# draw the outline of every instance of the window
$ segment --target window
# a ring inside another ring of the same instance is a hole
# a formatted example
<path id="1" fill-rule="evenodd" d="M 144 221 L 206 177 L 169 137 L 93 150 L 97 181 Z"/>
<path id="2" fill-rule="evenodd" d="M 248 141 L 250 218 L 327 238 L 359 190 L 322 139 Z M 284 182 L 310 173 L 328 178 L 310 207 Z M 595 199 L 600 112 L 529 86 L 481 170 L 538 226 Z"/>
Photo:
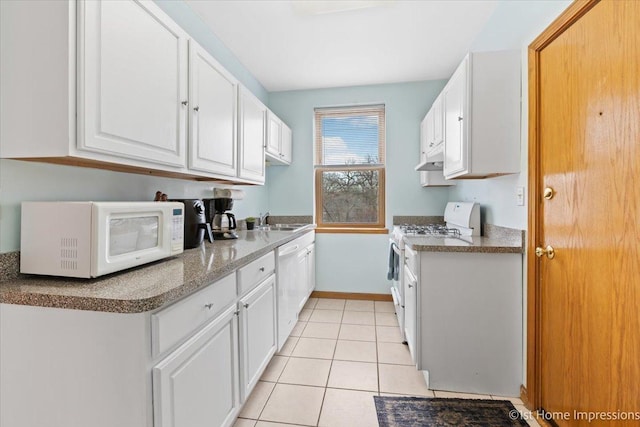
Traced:
<path id="1" fill-rule="evenodd" d="M 324 108 L 315 110 L 315 193 L 317 232 L 353 232 L 386 233 L 385 226 L 385 109 L 384 105 L 338 108 Z"/>

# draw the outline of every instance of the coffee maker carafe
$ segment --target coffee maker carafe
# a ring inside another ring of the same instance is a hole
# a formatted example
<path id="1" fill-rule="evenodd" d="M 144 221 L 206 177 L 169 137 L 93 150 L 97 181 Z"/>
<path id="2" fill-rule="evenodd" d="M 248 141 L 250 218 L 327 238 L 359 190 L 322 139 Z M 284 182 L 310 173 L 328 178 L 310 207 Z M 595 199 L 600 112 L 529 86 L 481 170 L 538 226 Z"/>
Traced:
<path id="1" fill-rule="evenodd" d="M 233 206 L 233 198 L 214 198 L 212 199 L 207 199 L 205 203 L 205 207 L 207 211 L 207 219 L 211 220 L 211 226 L 214 240 L 222 240 L 237 239 L 238 237 L 235 231 L 237 227 L 235 216 L 230 211 Z"/>

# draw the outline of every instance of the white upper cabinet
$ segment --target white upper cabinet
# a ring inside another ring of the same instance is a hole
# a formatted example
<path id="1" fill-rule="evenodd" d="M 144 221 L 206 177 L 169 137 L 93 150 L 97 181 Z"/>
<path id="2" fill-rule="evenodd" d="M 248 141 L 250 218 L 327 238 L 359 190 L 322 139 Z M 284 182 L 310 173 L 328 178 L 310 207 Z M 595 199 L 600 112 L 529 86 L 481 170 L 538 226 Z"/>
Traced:
<path id="1" fill-rule="evenodd" d="M 47 1 L 0 1 L 1 32 L 0 67 L 1 117 L 0 154 L 2 158 L 27 158 L 31 160 L 196 180 L 216 179 L 237 183 L 263 184 L 264 180 L 265 106 L 244 89 L 244 109 L 239 105 L 237 80 L 216 61 L 152 1 L 138 0 Z M 239 143 L 243 134 L 247 149 Z M 244 121 L 240 123 L 239 113 L 243 113 Z"/>
<path id="2" fill-rule="evenodd" d="M 449 179 L 454 178 L 483 178 L 520 172 L 520 134 L 521 96 L 520 51 L 498 51 L 490 52 L 470 53 L 461 63 L 444 89 L 444 109 L 445 113 L 444 176 Z"/>
<path id="3" fill-rule="evenodd" d="M 187 34 L 152 2 L 126 1 L 79 1 L 79 35 L 78 148 L 155 163 L 181 167 L 185 166 L 186 121 L 188 104 L 187 83 Z"/>
<path id="4" fill-rule="evenodd" d="M 290 165 L 292 158 L 292 134 L 291 129 L 272 112 L 268 110 L 268 131 L 266 149 L 266 156 L 271 165 Z"/>
<path id="5" fill-rule="evenodd" d="M 237 172 L 237 93 L 238 83 L 216 60 L 194 41 L 189 40 L 189 49 L 189 168 L 199 171 L 230 176 L 235 176 Z"/>
<path id="6" fill-rule="evenodd" d="M 249 180 L 256 183 L 264 183 L 265 177 L 265 154 L 266 132 L 266 124 L 267 108 L 259 100 L 243 87 L 239 87 L 239 166 L 238 177 L 245 180 Z"/>
<path id="7" fill-rule="evenodd" d="M 420 163 L 422 164 L 428 161 L 442 163 L 443 133 L 442 125 L 443 123 L 442 94 L 436 100 L 420 125 Z M 449 186 L 456 185 L 455 182 L 445 179 L 441 170 L 434 170 L 420 171 L 420 182 L 423 187 L 436 186 Z"/>
<path id="8" fill-rule="evenodd" d="M 429 130 L 427 151 L 426 153 L 429 157 L 441 152 L 443 148 L 442 144 L 444 143 L 444 132 L 443 97 L 441 93 L 436 99 L 433 104 L 429 113 L 431 115 L 429 119 Z"/>
<path id="9" fill-rule="evenodd" d="M 282 161 L 286 164 L 290 164 L 292 161 L 292 131 L 287 125 L 283 123 L 282 129 L 281 142 L 281 153 Z"/>
<path id="10" fill-rule="evenodd" d="M 464 127 L 466 124 L 467 113 L 465 109 L 465 95 L 467 90 L 468 58 L 465 58 L 450 80 L 444 91 L 444 98 L 446 107 L 445 114 L 446 149 L 445 157 L 444 174 L 450 177 L 456 176 L 468 170 L 468 155 L 469 150 L 464 147 L 465 142 L 465 136 Z"/>
<path id="11" fill-rule="evenodd" d="M 268 111 L 268 131 L 266 149 L 267 158 L 271 159 L 275 158 L 278 159 L 280 156 L 280 146 L 282 131 L 282 123 L 280 119 L 274 114 L 270 111 Z"/>

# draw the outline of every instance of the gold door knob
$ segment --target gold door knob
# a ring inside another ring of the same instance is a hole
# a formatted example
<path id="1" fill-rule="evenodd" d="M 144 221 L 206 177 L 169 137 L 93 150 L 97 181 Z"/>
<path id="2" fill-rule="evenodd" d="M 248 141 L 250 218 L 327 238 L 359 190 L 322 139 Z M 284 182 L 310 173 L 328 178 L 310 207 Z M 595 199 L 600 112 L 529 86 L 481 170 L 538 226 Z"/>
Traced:
<path id="1" fill-rule="evenodd" d="M 552 259 L 553 259 L 555 255 L 555 251 L 553 247 L 549 244 L 546 248 L 538 247 L 536 247 L 535 252 L 536 256 L 540 258 L 541 257 L 546 254 L 547 258 Z"/>
<path id="2" fill-rule="evenodd" d="M 555 193 L 553 189 L 549 187 L 546 187 L 544 190 L 543 195 L 544 199 L 549 200 L 551 200 L 553 197 Z"/>

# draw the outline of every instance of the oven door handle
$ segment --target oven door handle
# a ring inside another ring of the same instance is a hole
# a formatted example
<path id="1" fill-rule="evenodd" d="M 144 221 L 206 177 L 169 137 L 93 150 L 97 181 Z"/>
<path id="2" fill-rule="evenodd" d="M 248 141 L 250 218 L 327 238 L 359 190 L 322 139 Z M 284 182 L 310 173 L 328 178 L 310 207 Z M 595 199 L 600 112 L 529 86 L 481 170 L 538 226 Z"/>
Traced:
<path id="1" fill-rule="evenodd" d="M 401 257 L 402 256 L 401 251 L 398 245 L 394 242 L 392 244 L 392 248 L 395 253 L 399 256 Z"/>
<path id="2" fill-rule="evenodd" d="M 390 288 L 392 297 L 394 304 L 394 306 L 400 306 L 403 308 L 405 307 L 400 305 L 400 299 L 398 295 L 397 296 L 397 291 L 395 287 L 391 286 L 393 287 Z"/>

